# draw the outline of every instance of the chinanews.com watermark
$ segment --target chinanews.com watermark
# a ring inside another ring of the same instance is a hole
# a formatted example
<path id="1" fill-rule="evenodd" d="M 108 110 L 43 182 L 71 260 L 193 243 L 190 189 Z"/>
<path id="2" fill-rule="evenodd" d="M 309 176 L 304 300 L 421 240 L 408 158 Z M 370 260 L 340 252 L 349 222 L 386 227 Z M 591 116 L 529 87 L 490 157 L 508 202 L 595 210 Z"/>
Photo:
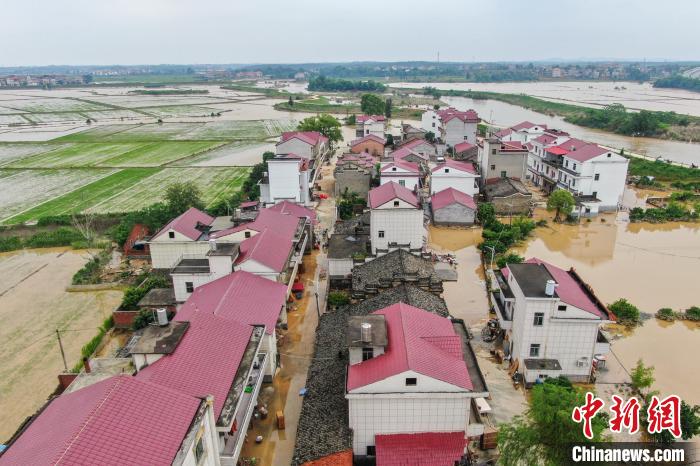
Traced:
<path id="1" fill-rule="evenodd" d="M 598 443 L 574 444 L 569 447 L 569 458 L 572 464 L 629 465 L 659 464 L 668 465 L 690 465 L 699 460 L 695 451 L 697 447 L 690 443 L 675 443 L 671 445 L 662 445 L 655 443 L 614 442 L 610 443 Z"/>

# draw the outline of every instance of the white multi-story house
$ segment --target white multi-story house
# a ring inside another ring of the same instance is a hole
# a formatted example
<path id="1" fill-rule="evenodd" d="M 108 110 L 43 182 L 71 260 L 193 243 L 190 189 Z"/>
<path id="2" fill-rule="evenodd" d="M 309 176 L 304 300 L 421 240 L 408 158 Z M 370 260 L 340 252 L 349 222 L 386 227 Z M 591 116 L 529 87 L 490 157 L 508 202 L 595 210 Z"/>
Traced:
<path id="1" fill-rule="evenodd" d="M 383 115 L 356 115 L 356 137 L 361 138 L 369 135 L 373 135 L 384 139 L 386 119 Z"/>
<path id="2" fill-rule="evenodd" d="M 389 182 L 369 191 L 368 196 L 368 202 L 370 209 L 370 237 L 372 254 L 376 254 L 378 250 L 387 251 L 391 248 L 400 246 L 412 249 L 419 249 L 423 247 L 425 231 L 423 223 L 424 213 L 417 196 L 410 190 L 394 182 Z"/>
<path id="3" fill-rule="evenodd" d="M 353 433 L 353 451 L 356 456 L 385 457 L 392 452 L 380 450 L 390 447 L 384 442 L 387 436 L 413 433 L 415 441 L 422 435 L 454 433 L 461 441 L 450 461 L 436 464 L 452 464 L 462 456 L 469 434 L 471 403 L 474 398 L 487 397 L 488 393 L 463 327 L 449 319 L 403 303 L 398 303 L 365 316 L 350 317 L 347 335 L 349 350 L 349 362 L 346 381 L 346 396 L 349 406 L 349 425 Z M 448 447 L 443 444 L 434 446 L 439 449 Z"/>
<path id="4" fill-rule="evenodd" d="M 401 159 L 396 159 L 380 169 L 380 184 L 394 182 L 411 190 L 414 190 L 422 186 L 421 177 L 421 172 L 420 167 L 417 163 L 405 161 Z"/>
<path id="5" fill-rule="evenodd" d="M 179 303 L 186 301 L 196 288 L 213 281 L 231 274 L 234 268 L 234 263 L 238 257 L 240 246 L 236 243 L 218 243 L 213 239 L 209 241 L 210 247 L 204 258 L 196 257 L 184 257 L 170 270 L 173 286 L 175 301 Z"/>
<path id="6" fill-rule="evenodd" d="M 473 164 L 466 162 L 456 161 L 452 159 L 448 159 L 443 163 L 439 164 L 432 170 L 430 184 L 430 190 L 432 194 L 451 188 L 455 189 L 472 197 L 478 195 L 479 189 L 477 179 L 479 176 Z"/>
<path id="7" fill-rule="evenodd" d="M 493 135 L 503 141 L 517 141 L 525 144 L 538 137 L 547 131 L 547 126 L 543 124 L 536 124 L 528 121 L 524 121 L 512 127 L 503 129 Z"/>
<path id="8" fill-rule="evenodd" d="M 504 178 L 519 180 L 524 181 L 527 175 L 528 153 L 528 148 L 519 141 L 503 141 L 495 137 L 491 137 L 483 140 L 483 145 L 479 147 L 480 180 L 482 185 Z"/>
<path id="9" fill-rule="evenodd" d="M 310 178 L 311 164 L 309 159 L 295 154 L 288 154 L 279 154 L 267 161 L 267 174 L 259 181 L 260 191 L 260 200 L 265 205 L 275 204 L 284 201 L 289 201 L 299 203 L 303 205 L 311 205 Z"/>
<path id="10" fill-rule="evenodd" d="M 452 147 L 466 141 L 476 145 L 477 125 L 480 120 L 477 113 L 473 110 L 460 111 L 450 106 L 449 108 L 440 110 L 429 110 L 423 113 L 421 120 L 421 128 L 434 133 L 436 137 L 440 137 L 445 144 Z"/>
<path id="11" fill-rule="evenodd" d="M 574 215 L 590 216 L 602 211 L 617 210 L 622 201 L 626 180 L 629 160 L 613 151 L 600 146 L 573 138 L 556 137 L 544 134 L 531 143 L 528 164 L 528 168 L 533 185 L 541 186 L 546 193 L 550 193 L 557 189 L 566 189 L 575 196 L 578 208 L 574 210 Z"/>
<path id="12" fill-rule="evenodd" d="M 591 289 L 573 269 L 565 270 L 537 259 L 531 259 L 522 264 L 510 264 L 495 273 L 492 279 L 493 287 L 492 298 L 500 326 L 505 332 L 504 350 L 528 384 L 549 377 L 565 376 L 574 381 L 589 382 L 597 364 L 604 360 L 610 344 L 600 330 L 601 326 L 614 320 L 614 316 L 596 296 Z"/>
<path id="13" fill-rule="evenodd" d="M 324 155 L 327 151 L 329 147 L 329 139 L 318 132 L 312 131 L 294 131 L 282 133 L 280 140 L 276 145 L 276 154 L 294 154 L 314 161 Z"/>

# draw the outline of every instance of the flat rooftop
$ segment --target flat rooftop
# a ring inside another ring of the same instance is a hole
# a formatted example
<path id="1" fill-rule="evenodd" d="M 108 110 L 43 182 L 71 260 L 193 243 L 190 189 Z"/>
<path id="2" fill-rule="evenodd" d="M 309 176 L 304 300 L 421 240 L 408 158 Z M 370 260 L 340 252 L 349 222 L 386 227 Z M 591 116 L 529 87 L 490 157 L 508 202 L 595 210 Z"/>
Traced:
<path id="1" fill-rule="evenodd" d="M 174 288 L 153 288 L 137 303 L 138 308 L 145 307 L 161 307 L 174 305 L 175 303 Z"/>
<path id="2" fill-rule="evenodd" d="M 544 265 L 532 263 L 521 263 L 519 264 L 507 264 L 510 271 L 526 297 L 531 298 L 552 298 L 557 296 L 555 291 L 554 296 L 548 296 L 545 292 L 546 284 L 548 280 L 555 280 Z"/>
<path id="3" fill-rule="evenodd" d="M 384 315 L 366 315 L 362 316 L 348 316 L 347 343 L 349 347 L 360 347 L 379 346 L 386 347 L 388 343 L 386 324 Z M 371 324 L 371 337 L 369 341 L 362 341 L 361 328 L 364 323 Z"/>
<path id="4" fill-rule="evenodd" d="M 328 253 L 328 257 L 332 259 L 346 259 L 351 258 L 356 254 L 368 254 L 368 250 L 369 236 L 361 234 L 356 235 L 348 234 L 332 234 L 329 240 Z"/>
<path id="5" fill-rule="evenodd" d="M 207 256 L 226 256 L 237 257 L 239 253 L 239 243 L 216 243 L 216 249 L 211 249 L 207 252 Z"/>
<path id="6" fill-rule="evenodd" d="M 525 367 L 529 370 L 562 370 L 561 365 L 557 359 L 524 359 Z"/>
<path id="7" fill-rule="evenodd" d="M 171 354 L 175 349 L 184 335 L 189 326 L 189 322 L 185 321 L 171 321 L 165 326 L 150 325 L 144 328 L 137 341 L 131 350 L 131 354 Z"/>
<path id="8" fill-rule="evenodd" d="M 171 274 L 185 274 L 210 273 L 209 263 L 208 259 L 183 259 L 171 270 Z"/>

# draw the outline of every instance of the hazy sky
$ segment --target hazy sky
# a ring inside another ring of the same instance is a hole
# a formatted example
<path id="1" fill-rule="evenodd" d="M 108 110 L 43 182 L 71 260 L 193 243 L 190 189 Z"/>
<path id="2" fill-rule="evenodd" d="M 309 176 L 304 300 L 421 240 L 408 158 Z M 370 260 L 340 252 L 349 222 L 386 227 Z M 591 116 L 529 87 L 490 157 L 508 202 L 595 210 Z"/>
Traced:
<path id="1" fill-rule="evenodd" d="M 434 60 L 439 49 L 443 61 L 522 61 L 554 58 L 575 59 L 610 58 L 688 60 L 700 60 L 700 0 L 692 0 L 378 0 L 23 0 L 17 1 L 3 0 L 0 19 L 0 66 L 66 64 L 251 63 L 374 60 Z"/>

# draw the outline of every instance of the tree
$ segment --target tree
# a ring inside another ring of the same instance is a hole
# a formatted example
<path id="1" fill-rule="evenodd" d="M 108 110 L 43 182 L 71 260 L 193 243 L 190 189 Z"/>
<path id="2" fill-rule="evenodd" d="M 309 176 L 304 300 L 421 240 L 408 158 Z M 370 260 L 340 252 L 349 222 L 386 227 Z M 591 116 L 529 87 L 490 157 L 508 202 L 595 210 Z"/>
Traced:
<path id="1" fill-rule="evenodd" d="M 388 97 L 385 101 L 385 103 L 384 114 L 386 118 L 391 118 L 392 114 L 392 99 Z"/>
<path id="2" fill-rule="evenodd" d="M 575 204 L 575 200 L 573 196 L 569 191 L 562 189 L 558 189 L 549 196 L 547 203 L 547 210 L 550 211 L 555 210 L 556 212 L 554 220 L 555 222 L 559 221 L 562 213 L 567 216 L 571 213 Z"/>
<path id="3" fill-rule="evenodd" d="M 498 258 L 496 262 L 499 268 L 502 268 L 506 266 L 506 264 L 513 264 L 522 263 L 525 258 L 515 253 L 508 253 Z"/>
<path id="4" fill-rule="evenodd" d="M 290 107 L 294 105 L 294 102 L 292 96 L 290 95 L 288 100 L 288 104 Z"/>
<path id="5" fill-rule="evenodd" d="M 327 114 L 320 114 L 320 115 L 308 117 L 300 122 L 297 128 L 300 131 L 317 131 L 330 139 L 331 144 L 343 140 L 340 121 L 331 115 Z"/>
<path id="6" fill-rule="evenodd" d="M 691 406 L 684 401 L 681 401 L 680 416 L 681 440 L 689 440 L 700 433 L 700 406 L 697 405 Z M 658 433 L 650 434 L 651 439 L 655 442 L 667 445 L 671 444 L 678 440 L 668 430 L 664 430 Z M 644 417 L 642 423 L 646 428 L 647 421 Z M 648 405 L 644 407 L 644 413 L 648 409 Z"/>
<path id="7" fill-rule="evenodd" d="M 374 94 L 364 94 L 361 98 L 361 109 L 365 114 L 372 115 L 380 115 L 384 113 L 385 106 L 385 102 L 378 96 Z"/>
<path id="8" fill-rule="evenodd" d="M 435 141 L 435 133 L 431 131 L 428 131 L 425 135 L 425 140 L 431 143 L 434 143 Z"/>
<path id="9" fill-rule="evenodd" d="M 179 215 L 192 207 L 199 209 L 204 209 L 204 204 L 201 198 L 201 193 L 198 187 L 191 182 L 176 182 L 167 187 L 165 196 L 165 200 L 170 211 L 173 216 Z"/>
<path id="10" fill-rule="evenodd" d="M 603 433 L 607 426 L 607 414 L 600 412 L 592 419 L 593 439 L 589 440 L 583 434 L 581 426 L 575 423 L 571 418 L 574 407 L 585 404 L 584 393 L 561 380 L 549 378 L 544 384 L 536 385 L 532 388 L 530 407 L 524 416 L 518 416 L 510 423 L 500 425 L 498 443 L 500 454 L 499 464 L 507 466 L 517 466 L 525 464 L 545 464 L 550 465 L 569 464 L 569 446 L 573 443 L 587 443 L 605 441 Z"/>
<path id="11" fill-rule="evenodd" d="M 480 222 L 482 226 L 486 227 L 492 224 L 496 220 L 495 211 L 493 204 L 489 203 L 479 203 L 477 209 L 477 220 Z"/>
<path id="12" fill-rule="evenodd" d="M 632 388 L 636 391 L 642 394 L 649 388 L 652 386 L 655 380 L 654 375 L 654 367 L 652 366 L 646 367 L 640 358 L 630 375 Z"/>
<path id="13" fill-rule="evenodd" d="M 618 320 L 622 323 L 634 325 L 640 321 L 640 312 L 638 308 L 623 298 L 621 298 L 608 306 L 609 310 L 614 313 Z"/>

